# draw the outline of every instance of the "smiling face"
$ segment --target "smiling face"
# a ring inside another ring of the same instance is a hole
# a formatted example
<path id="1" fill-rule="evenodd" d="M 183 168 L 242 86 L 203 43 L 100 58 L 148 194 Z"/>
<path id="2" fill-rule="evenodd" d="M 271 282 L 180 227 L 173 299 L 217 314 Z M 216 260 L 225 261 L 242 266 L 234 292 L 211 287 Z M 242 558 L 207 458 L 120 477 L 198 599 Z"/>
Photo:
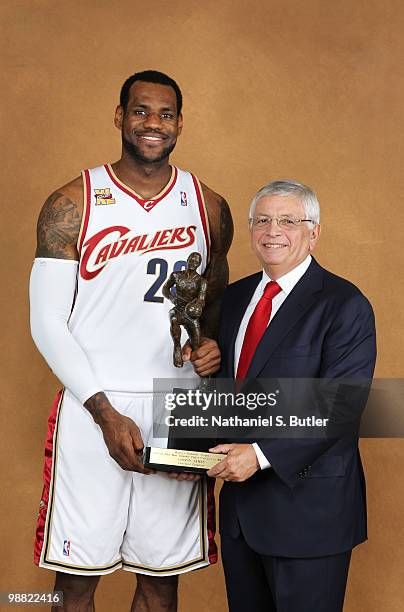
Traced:
<path id="1" fill-rule="evenodd" d="M 251 226 L 250 230 L 252 247 L 267 274 L 271 279 L 275 280 L 289 272 L 299 265 L 315 247 L 320 233 L 320 226 L 305 222 L 299 226 L 294 226 L 290 229 L 281 227 L 274 220 L 262 228 Z M 302 219 L 306 218 L 304 207 L 300 199 L 294 196 L 267 195 L 259 199 L 255 207 L 254 216 L 265 215 L 272 218 L 287 215 Z"/>
<path id="2" fill-rule="evenodd" d="M 177 101 L 174 89 L 170 86 L 140 81 L 136 81 L 130 88 L 126 111 L 120 106 L 116 109 L 115 118 L 115 126 L 122 131 L 123 148 L 134 160 L 143 163 L 158 163 L 168 158 L 175 146 L 177 138 L 181 132 L 182 126 L 182 115 L 177 115 Z"/>

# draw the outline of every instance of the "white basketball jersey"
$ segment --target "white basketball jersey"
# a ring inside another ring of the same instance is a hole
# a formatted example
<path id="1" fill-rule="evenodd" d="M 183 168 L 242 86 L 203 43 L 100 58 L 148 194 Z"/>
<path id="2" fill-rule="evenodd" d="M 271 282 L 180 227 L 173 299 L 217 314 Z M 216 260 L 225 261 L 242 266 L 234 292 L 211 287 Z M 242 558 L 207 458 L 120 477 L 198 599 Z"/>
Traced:
<path id="1" fill-rule="evenodd" d="M 70 330 L 86 353 L 100 383 L 105 390 L 147 392 L 153 391 L 153 378 L 194 378 L 193 368 L 188 361 L 182 369 L 174 368 L 172 360 L 173 345 L 170 333 L 169 312 L 173 305 L 162 296 L 161 289 L 170 274 L 186 267 L 187 257 L 196 250 L 202 255 L 201 274 L 205 270 L 209 254 L 209 226 L 200 182 L 191 174 L 173 167 L 170 181 L 159 194 L 146 201 L 118 179 L 109 164 L 91 170 L 83 170 L 84 192 L 84 206 L 82 226 L 78 243 L 80 257 L 77 293 L 69 325 Z"/>

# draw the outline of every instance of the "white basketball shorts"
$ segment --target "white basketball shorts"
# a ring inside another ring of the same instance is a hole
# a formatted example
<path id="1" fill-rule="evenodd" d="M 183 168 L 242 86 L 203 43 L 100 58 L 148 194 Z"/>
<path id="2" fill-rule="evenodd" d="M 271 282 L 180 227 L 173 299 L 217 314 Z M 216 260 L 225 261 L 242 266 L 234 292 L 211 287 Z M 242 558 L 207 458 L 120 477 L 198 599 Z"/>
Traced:
<path id="1" fill-rule="evenodd" d="M 189 571 L 217 562 L 217 552 L 213 538 L 215 529 L 214 512 L 213 480 L 204 478 L 196 482 L 174 480 L 161 473 L 146 475 L 124 470 L 110 457 L 100 429 L 87 411 L 68 390 L 58 393 L 49 420 L 45 451 L 44 485 L 37 525 L 34 557 L 36 565 L 61 572 L 85 575 L 100 575 L 110 573 L 119 568 L 143 574 L 165 576 Z M 152 439 L 152 394 L 108 393 L 112 405 L 121 413 L 132 418 L 140 428 L 144 444 L 148 445 Z"/>

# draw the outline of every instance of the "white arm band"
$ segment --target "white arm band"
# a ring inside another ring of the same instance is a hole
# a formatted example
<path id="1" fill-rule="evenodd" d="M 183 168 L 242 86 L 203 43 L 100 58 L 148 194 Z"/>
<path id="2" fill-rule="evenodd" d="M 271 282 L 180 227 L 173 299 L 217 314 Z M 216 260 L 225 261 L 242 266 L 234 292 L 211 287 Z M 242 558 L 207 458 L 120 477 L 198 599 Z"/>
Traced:
<path id="1" fill-rule="evenodd" d="M 82 404 L 90 397 L 103 389 L 97 379 L 86 354 L 71 333 L 68 327 L 68 322 L 71 312 L 76 288 L 78 261 L 71 260 L 36 258 L 31 272 L 30 285 L 30 319 L 32 336 L 37 347 L 54 373 L 68 390 L 69 389 Z"/>

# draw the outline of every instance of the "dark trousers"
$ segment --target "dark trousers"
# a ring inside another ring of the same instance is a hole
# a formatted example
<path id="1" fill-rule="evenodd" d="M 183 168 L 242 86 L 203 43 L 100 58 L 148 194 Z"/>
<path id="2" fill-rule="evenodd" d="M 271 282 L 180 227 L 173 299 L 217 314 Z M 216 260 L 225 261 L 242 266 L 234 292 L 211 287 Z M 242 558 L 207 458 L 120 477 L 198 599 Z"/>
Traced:
<path id="1" fill-rule="evenodd" d="M 311 558 L 291 558 L 260 555 L 250 548 L 241 534 L 237 539 L 222 534 L 221 538 L 222 554 L 229 607 L 230 612 L 342 612 L 351 553 L 351 551 L 325 557 Z"/>

